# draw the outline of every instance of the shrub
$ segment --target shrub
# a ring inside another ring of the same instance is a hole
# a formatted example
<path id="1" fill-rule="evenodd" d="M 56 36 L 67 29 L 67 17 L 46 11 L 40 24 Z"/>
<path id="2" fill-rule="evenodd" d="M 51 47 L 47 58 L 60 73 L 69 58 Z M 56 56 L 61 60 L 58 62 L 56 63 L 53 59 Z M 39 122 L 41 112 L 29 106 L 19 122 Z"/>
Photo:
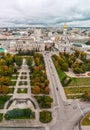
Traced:
<path id="1" fill-rule="evenodd" d="M 15 119 L 26 119 L 35 118 L 35 114 L 36 113 L 32 112 L 32 110 L 28 108 L 29 109 L 14 109 L 6 112 L 8 113 L 5 114 L 5 118 L 6 120 Z"/>
<path id="2" fill-rule="evenodd" d="M 41 112 L 40 113 L 40 121 L 43 123 L 48 123 L 52 120 L 52 116 L 51 112 L 47 111 L 43 111 Z"/>

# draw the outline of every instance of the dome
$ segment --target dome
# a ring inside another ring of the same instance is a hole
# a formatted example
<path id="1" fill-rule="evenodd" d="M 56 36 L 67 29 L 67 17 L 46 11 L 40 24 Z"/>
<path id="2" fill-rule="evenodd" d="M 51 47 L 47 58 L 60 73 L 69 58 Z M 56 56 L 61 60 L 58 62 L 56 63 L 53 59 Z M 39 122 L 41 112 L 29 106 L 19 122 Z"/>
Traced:
<path id="1" fill-rule="evenodd" d="M 64 29 L 68 28 L 67 27 L 66 23 L 64 23 Z"/>

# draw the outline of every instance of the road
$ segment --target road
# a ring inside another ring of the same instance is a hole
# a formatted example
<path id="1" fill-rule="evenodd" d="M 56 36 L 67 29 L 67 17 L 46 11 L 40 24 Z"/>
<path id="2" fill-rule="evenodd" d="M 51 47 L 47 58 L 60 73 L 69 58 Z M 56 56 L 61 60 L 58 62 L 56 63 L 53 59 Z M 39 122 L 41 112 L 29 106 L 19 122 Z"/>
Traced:
<path id="1" fill-rule="evenodd" d="M 46 67 L 47 74 L 50 82 L 50 85 L 53 96 L 54 101 L 53 106 L 56 111 L 57 111 L 57 115 L 58 115 L 57 117 L 56 124 L 49 128 L 49 129 L 54 130 L 73 130 L 75 125 L 76 125 L 84 115 L 86 112 L 90 111 L 90 105 L 89 103 L 86 107 L 87 102 L 85 105 L 82 101 L 82 103 L 77 100 L 71 102 L 71 105 L 66 99 L 65 94 L 63 88 L 61 84 L 58 76 L 54 65 L 51 58 L 51 53 L 43 53 L 44 58 Z"/>
<path id="2" fill-rule="evenodd" d="M 45 130 L 45 128 L 39 128 L 41 127 L 35 128 L 8 128 L 4 127 L 6 128 L 0 128 L 0 130 Z"/>

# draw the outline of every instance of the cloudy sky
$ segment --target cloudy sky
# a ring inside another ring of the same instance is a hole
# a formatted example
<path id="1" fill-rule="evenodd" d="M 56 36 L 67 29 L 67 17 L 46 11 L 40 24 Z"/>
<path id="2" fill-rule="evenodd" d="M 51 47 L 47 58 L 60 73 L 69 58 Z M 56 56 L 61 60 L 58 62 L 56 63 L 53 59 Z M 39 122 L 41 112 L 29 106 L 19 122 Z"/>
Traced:
<path id="1" fill-rule="evenodd" d="M 0 0 L 0 26 L 36 26 L 59 26 L 63 25 L 64 22 L 67 22 L 68 25 L 75 26 L 90 26 L 90 0 Z"/>

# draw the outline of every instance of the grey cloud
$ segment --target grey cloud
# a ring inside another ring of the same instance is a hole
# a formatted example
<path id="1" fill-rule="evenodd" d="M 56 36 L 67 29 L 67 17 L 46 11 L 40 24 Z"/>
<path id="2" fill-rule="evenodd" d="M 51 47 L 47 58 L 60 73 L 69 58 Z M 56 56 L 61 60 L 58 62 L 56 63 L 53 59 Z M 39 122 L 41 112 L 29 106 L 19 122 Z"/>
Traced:
<path id="1" fill-rule="evenodd" d="M 81 22 L 90 20 L 90 9 L 89 4 L 90 6 L 90 0 L 68 0 L 70 1 L 62 0 L 64 1 L 60 0 L 7 0 L 0 0 L 0 26 L 3 26 L 5 22 L 7 26 L 11 24 L 12 25 L 16 26 L 21 24 L 22 25 L 33 25 L 38 24 L 36 25 L 53 26 L 58 26 L 62 24 L 63 22 L 72 23 L 77 23 L 77 21 L 81 23 Z M 88 21 L 88 24 L 90 27 L 89 23 Z"/>

